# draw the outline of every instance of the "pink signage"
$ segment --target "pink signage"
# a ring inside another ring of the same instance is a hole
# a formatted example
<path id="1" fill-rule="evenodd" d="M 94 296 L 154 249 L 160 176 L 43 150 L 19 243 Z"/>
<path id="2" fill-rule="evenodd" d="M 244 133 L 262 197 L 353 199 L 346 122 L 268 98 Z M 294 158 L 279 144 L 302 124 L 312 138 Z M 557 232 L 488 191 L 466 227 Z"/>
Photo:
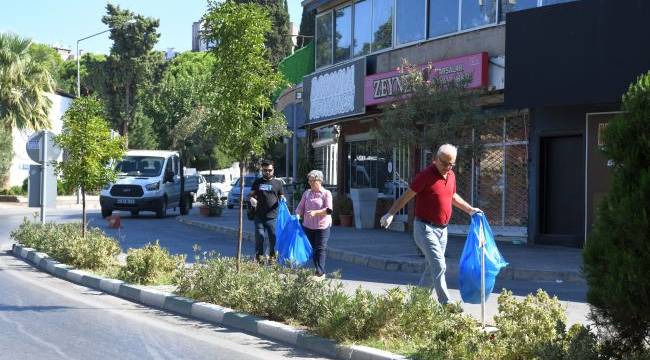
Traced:
<path id="1" fill-rule="evenodd" d="M 487 52 L 459 57 L 431 63 L 432 67 L 431 73 L 435 76 L 445 81 L 450 81 L 462 79 L 471 79 L 467 87 L 470 88 L 479 88 L 487 85 L 488 81 L 488 56 Z M 366 106 L 379 104 L 393 101 L 398 94 L 404 92 L 401 80 L 403 76 L 398 70 L 366 76 L 364 86 L 364 102 Z M 422 64 L 417 67 L 423 69 L 429 64 Z"/>

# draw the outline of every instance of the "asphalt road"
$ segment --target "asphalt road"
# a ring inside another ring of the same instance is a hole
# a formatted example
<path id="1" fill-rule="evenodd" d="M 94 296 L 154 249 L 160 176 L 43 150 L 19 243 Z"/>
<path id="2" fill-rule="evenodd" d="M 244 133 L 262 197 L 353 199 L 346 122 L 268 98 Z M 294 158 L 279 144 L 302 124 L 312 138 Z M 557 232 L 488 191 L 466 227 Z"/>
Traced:
<path id="1" fill-rule="evenodd" d="M 33 211 L 25 208 L 0 204 L 0 282 L 2 286 L 0 293 L 0 359 L 283 359 L 287 358 L 306 359 L 323 359 L 317 355 L 273 341 L 221 327 L 195 321 L 146 307 L 53 277 L 37 270 L 6 252 L 11 246 L 9 232 L 19 224 L 25 215 L 29 217 Z M 161 233 L 166 242 L 183 237 L 187 240 L 176 241 L 175 251 L 185 249 L 193 237 L 201 237 L 207 244 L 212 234 L 201 234 L 190 231 L 189 235 L 175 232 L 181 230 L 172 218 L 157 221 L 144 218 L 132 222 L 122 232 L 121 243 L 126 246 L 138 246 L 148 238 L 153 239 L 155 233 Z M 61 210 L 47 219 L 57 221 L 71 221 L 79 218 L 79 210 Z"/>

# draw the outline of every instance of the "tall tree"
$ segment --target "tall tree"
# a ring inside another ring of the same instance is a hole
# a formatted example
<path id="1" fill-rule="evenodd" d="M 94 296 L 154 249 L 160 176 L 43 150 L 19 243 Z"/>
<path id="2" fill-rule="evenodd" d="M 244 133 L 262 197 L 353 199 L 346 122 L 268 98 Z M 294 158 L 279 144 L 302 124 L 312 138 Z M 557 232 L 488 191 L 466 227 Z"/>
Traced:
<path id="1" fill-rule="evenodd" d="M 315 32 L 315 20 L 316 10 L 307 10 L 304 6 L 303 8 L 299 31 L 299 36 L 297 40 L 297 47 L 300 48 L 304 47 L 309 42 L 314 40 Z"/>
<path id="2" fill-rule="evenodd" d="M 106 55 L 100 54 L 84 53 L 80 59 L 80 91 L 81 95 L 86 96 L 95 94 L 102 98 L 106 98 L 106 89 L 107 77 L 105 73 L 106 59 Z M 59 83 L 58 87 L 65 92 L 72 94 L 76 94 L 77 68 L 76 60 L 67 60 L 61 66 L 59 70 Z"/>
<path id="3" fill-rule="evenodd" d="M 609 122 L 604 133 L 604 153 L 612 162 L 612 184 L 609 192 L 599 205 L 596 220 L 586 242 L 583 257 L 585 278 L 589 287 L 587 299 L 591 306 L 592 318 L 620 354 L 612 354 L 611 358 L 637 358 L 631 355 L 636 352 L 640 355 L 650 347 L 650 281 L 648 274 L 650 269 L 650 71 L 636 79 L 622 99 L 622 114 Z"/>
<path id="4" fill-rule="evenodd" d="M 291 54 L 292 45 L 291 36 L 291 32 L 287 1 L 285 0 L 235 0 L 238 4 L 254 3 L 264 7 L 268 12 L 272 25 L 271 31 L 268 32 L 265 37 L 265 44 L 268 50 L 268 58 L 274 67 L 278 65 L 281 60 Z"/>
<path id="5" fill-rule="evenodd" d="M 114 41 L 106 63 L 107 87 L 107 108 L 113 122 L 118 128 L 128 143 L 130 124 L 134 119 L 138 100 L 137 93 L 155 74 L 163 64 L 163 59 L 161 53 L 151 51 L 159 38 L 157 31 L 159 24 L 159 20 L 142 16 L 108 3 L 106 7 L 107 13 L 101 20 L 111 28 L 110 38 Z"/>
<path id="6" fill-rule="evenodd" d="M 53 47 L 44 44 L 32 43 L 28 50 L 33 60 L 40 64 L 49 72 L 53 79 L 56 88 L 61 90 L 60 83 L 60 70 L 64 62 L 60 55 Z"/>
<path id="7" fill-rule="evenodd" d="M 240 164 L 240 178 L 243 178 L 244 166 L 253 155 L 262 153 L 267 143 L 287 134 L 286 121 L 281 113 L 273 112 L 270 95 L 282 82 L 282 76 L 268 60 L 264 44 L 265 36 L 273 28 L 267 10 L 255 4 L 238 4 L 232 1 L 220 2 L 216 0 L 209 0 L 208 13 L 204 16 L 205 36 L 219 45 L 212 50 L 215 58 L 209 88 L 208 127 L 215 135 L 225 152 L 238 160 Z M 238 270 L 241 256 L 243 199 L 243 181 L 241 181 L 239 215 L 239 226 L 237 248 L 237 264 Z"/>
<path id="8" fill-rule="evenodd" d="M 214 57 L 211 53 L 201 52 L 186 52 L 177 56 L 169 62 L 162 75 L 160 81 L 148 87 L 147 91 L 143 91 L 141 99 L 144 114 L 155 120 L 154 126 L 161 148 L 170 149 L 174 140 L 174 129 L 180 121 L 195 112 L 205 103 L 205 84 L 209 81 L 210 71 L 214 62 Z"/>
<path id="9" fill-rule="evenodd" d="M 123 156 L 125 149 L 123 138 L 112 136 L 107 122 L 104 118 L 105 113 L 103 104 L 94 97 L 81 97 L 76 99 L 66 112 L 63 119 L 63 130 L 61 134 L 55 137 L 55 141 L 67 154 L 66 160 L 57 164 L 56 168 L 58 173 L 62 174 L 65 186 L 69 188 L 80 188 L 82 196 L 82 235 L 85 236 L 86 222 L 86 210 L 85 193 L 89 191 L 98 191 L 103 186 L 115 180 L 116 176 L 115 170 L 110 164 Z"/>
<path id="10" fill-rule="evenodd" d="M 0 126 L 4 128 L 3 133 L 11 139 L 13 128 L 22 129 L 26 128 L 37 129 L 50 127 L 48 116 L 51 102 L 45 93 L 53 91 L 54 81 L 44 65 L 33 59 L 29 51 L 31 41 L 14 34 L 0 33 Z M 8 171 L 0 171 L 0 187 L 4 186 L 7 180 Z M 8 156 L 9 160 L 5 161 L 3 168 L 9 169 L 12 157 L 10 153 L 0 155 Z"/>

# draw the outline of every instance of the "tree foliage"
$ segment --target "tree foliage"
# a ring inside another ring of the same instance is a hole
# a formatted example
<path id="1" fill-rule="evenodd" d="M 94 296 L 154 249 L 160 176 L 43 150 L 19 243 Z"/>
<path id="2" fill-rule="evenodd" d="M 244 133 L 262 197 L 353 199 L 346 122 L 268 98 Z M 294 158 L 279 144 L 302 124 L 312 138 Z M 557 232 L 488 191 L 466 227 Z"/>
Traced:
<path id="1" fill-rule="evenodd" d="M 76 99 L 63 116 L 63 130 L 61 134 L 55 137 L 55 141 L 67 154 L 65 161 L 58 163 L 56 167 L 58 173 L 62 175 L 65 186 L 72 188 L 80 188 L 83 196 L 83 212 L 82 231 L 85 231 L 86 221 L 85 192 L 90 191 L 97 191 L 103 186 L 116 180 L 116 171 L 109 165 L 114 161 L 121 159 L 125 151 L 124 140 L 120 137 L 112 137 L 108 124 L 104 117 L 104 106 L 96 97 L 82 97 Z"/>
<path id="2" fill-rule="evenodd" d="M 64 61 L 59 54 L 53 47 L 44 44 L 32 43 L 29 48 L 29 52 L 32 59 L 43 66 L 49 73 L 52 77 L 56 88 L 60 90 L 59 84 L 61 83 L 60 76 L 60 71 Z"/>
<path id="3" fill-rule="evenodd" d="M 288 11 L 287 0 L 234 0 L 240 4 L 245 4 L 250 3 L 257 4 L 266 9 L 272 24 L 271 30 L 265 36 L 265 45 L 267 49 L 268 58 L 274 67 L 278 65 L 280 61 L 291 54 L 292 42 L 291 38 L 290 19 Z"/>
<path id="4" fill-rule="evenodd" d="M 31 41 L 14 34 L 0 33 L 0 126 L 4 126 L 8 130 L 15 128 L 21 129 L 28 128 L 35 129 L 48 128 L 50 124 L 47 116 L 51 103 L 46 93 L 52 91 L 54 84 L 52 77 L 45 66 L 32 58 L 30 51 Z"/>
<path id="5" fill-rule="evenodd" d="M 401 85 L 403 90 L 397 95 L 396 100 L 383 114 L 380 125 L 376 131 L 381 144 L 390 149 L 405 144 L 416 145 L 423 149 L 435 150 L 438 146 L 448 142 L 471 144 L 471 130 L 477 126 L 483 117 L 478 102 L 479 92 L 467 89 L 467 81 L 444 81 L 436 77 L 428 75 L 433 70 L 430 65 L 423 69 L 405 63 L 402 69 Z"/>
<path id="6" fill-rule="evenodd" d="M 120 131 L 128 143 L 128 136 L 130 128 L 130 123 L 134 121 L 139 98 L 138 93 L 161 72 L 164 62 L 162 53 L 151 51 L 159 38 L 157 31 L 159 24 L 159 20 L 142 16 L 108 3 L 106 7 L 107 13 L 101 20 L 111 28 L 110 37 L 114 42 L 106 62 L 105 72 L 107 81 L 106 93 L 107 109 L 113 123 Z"/>
<path id="7" fill-rule="evenodd" d="M 204 26 L 206 38 L 220 45 L 213 49 L 214 59 L 209 89 L 208 118 L 208 130 L 214 134 L 220 145 L 220 149 L 240 162 L 240 176 L 243 176 L 243 166 L 252 154 L 262 154 L 267 143 L 286 134 L 286 121 L 281 113 L 272 111 L 270 96 L 282 82 L 282 75 L 273 68 L 267 57 L 264 42 L 265 36 L 271 29 L 271 22 L 265 9 L 255 4 L 237 4 L 233 1 L 219 2 L 210 0 L 208 13 L 204 17 Z M 240 195 L 240 214 L 238 244 L 238 260 L 241 254 L 243 190 Z"/>
<path id="8" fill-rule="evenodd" d="M 314 40 L 313 38 L 315 35 L 315 21 L 316 9 L 309 10 L 305 7 L 303 7 L 299 31 L 298 35 L 302 35 L 297 39 L 297 47 L 300 48 L 304 47 L 309 42 Z"/>
<path id="9" fill-rule="evenodd" d="M 624 113 L 610 122 L 604 133 L 604 152 L 615 164 L 612 170 L 612 185 L 609 193 L 599 206 L 597 217 L 584 249 L 584 271 L 589 287 L 587 298 L 592 307 L 592 316 L 598 326 L 605 329 L 612 337 L 611 341 L 621 352 L 633 352 L 650 347 L 650 291 L 650 218 L 650 71 L 631 85 L 621 101 Z"/>
<path id="10" fill-rule="evenodd" d="M 106 92 L 107 78 L 105 73 L 106 59 L 106 55 L 100 54 L 84 53 L 80 59 L 80 94 L 86 96 L 94 94 L 104 98 Z M 61 66 L 59 70 L 59 81 L 58 86 L 61 90 L 70 94 L 76 94 L 77 68 L 76 60 L 67 60 Z"/>

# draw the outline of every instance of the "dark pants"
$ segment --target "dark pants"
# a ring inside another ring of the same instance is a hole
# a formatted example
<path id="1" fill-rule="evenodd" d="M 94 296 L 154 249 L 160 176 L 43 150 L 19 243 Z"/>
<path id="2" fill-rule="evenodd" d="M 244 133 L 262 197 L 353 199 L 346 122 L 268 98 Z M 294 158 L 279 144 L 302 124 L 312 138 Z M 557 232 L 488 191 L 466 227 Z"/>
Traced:
<path id="1" fill-rule="evenodd" d="M 276 238 L 275 229 L 276 219 L 261 219 L 255 218 L 254 222 L 255 228 L 255 236 L 256 258 L 259 261 L 262 256 L 264 256 L 264 245 L 265 231 L 268 236 L 269 244 L 269 257 L 275 260 L 275 248 Z"/>
<path id="2" fill-rule="evenodd" d="M 313 259 L 316 271 L 316 275 L 320 276 L 325 274 L 325 268 L 327 249 L 327 244 L 330 234 L 330 227 L 323 229 L 310 229 L 303 227 L 304 230 L 312 247 L 313 251 Z"/>

